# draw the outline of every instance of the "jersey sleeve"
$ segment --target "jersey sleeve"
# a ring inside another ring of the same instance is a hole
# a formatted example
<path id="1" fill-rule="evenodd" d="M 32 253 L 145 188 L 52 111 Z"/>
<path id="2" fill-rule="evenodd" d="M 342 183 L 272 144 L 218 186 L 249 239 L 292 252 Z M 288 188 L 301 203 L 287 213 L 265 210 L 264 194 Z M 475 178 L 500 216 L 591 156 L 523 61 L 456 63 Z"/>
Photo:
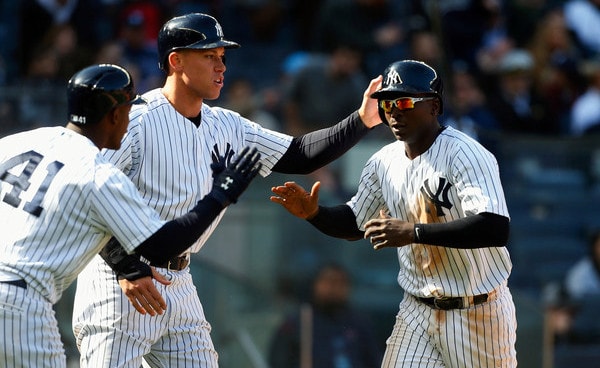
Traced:
<path id="1" fill-rule="evenodd" d="M 105 163 L 97 166 L 93 183 L 93 187 L 90 191 L 90 199 L 93 216 L 98 226 L 105 231 L 114 235 L 128 253 L 132 253 L 137 246 L 157 231 L 164 223 L 159 217 L 157 213 L 145 203 L 134 184 L 119 170 L 111 164 Z"/>
<path id="2" fill-rule="evenodd" d="M 496 158 L 488 151 L 478 144 L 462 145 L 453 156 L 452 167 L 453 180 L 457 188 L 457 192 L 461 202 L 461 206 L 465 215 L 472 215 L 487 212 L 509 217 L 506 203 L 499 172 L 499 167 Z"/>
<path id="3" fill-rule="evenodd" d="M 364 231 L 364 225 L 368 220 L 378 216 L 381 209 L 386 209 L 385 201 L 383 197 L 377 172 L 378 162 L 376 155 L 373 155 L 366 163 L 362 171 L 357 192 L 346 204 L 351 208 L 355 215 L 358 228 Z"/>
<path id="4" fill-rule="evenodd" d="M 206 121 L 222 132 L 220 136 L 237 146 L 235 152 L 240 152 L 245 146 L 256 147 L 261 156 L 262 167 L 260 173 L 263 177 L 270 174 L 273 167 L 278 162 L 289 147 L 293 138 L 292 136 L 265 128 L 233 111 L 217 107 L 203 109 L 202 113 L 206 115 Z M 203 122 L 205 117 L 203 114 Z"/>

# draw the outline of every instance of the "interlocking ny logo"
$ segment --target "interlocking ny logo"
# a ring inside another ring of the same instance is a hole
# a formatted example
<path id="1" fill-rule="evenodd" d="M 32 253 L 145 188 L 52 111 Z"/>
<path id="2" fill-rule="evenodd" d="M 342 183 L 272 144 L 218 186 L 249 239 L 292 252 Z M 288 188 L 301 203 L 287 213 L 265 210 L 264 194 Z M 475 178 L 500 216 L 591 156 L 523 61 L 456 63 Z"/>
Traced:
<path id="1" fill-rule="evenodd" d="M 229 189 L 229 185 L 233 183 L 234 182 L 232 178 L 228 176 L 225 178 L 225 182 L 220 185 L 224 190 L 228 190 Z"/>
<path id="2" fill-rule="evenodd" d="M 452 206 L 448 198 L 448 192 L 452 186 L 445 178 L 440 177 L 438 183 L 437 188 L 435 188 L 435 193 L 430 184 L 428 178 L 424 183 L 421 192 L 424 196 L 431 204 L 435 206 L 436 214 L 439 218 L 445 216 L 443 209 L 443 207 L 451 210 Z M 430 214 L 430 206 L 427 206 L 426 211 Z"/>

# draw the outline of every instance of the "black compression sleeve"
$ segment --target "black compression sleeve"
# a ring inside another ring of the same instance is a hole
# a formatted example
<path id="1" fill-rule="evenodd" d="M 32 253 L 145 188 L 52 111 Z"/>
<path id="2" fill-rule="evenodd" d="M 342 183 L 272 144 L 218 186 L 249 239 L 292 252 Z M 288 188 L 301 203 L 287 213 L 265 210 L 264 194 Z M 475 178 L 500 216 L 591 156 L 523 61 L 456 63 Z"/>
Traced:
<path id="1" fill-rule="evenodd" d="M 359 229 L 356 224 L 356 218 L 350 207 L 344 204 L 342 205 L 331 207 L 325 207 L 319 206 L 319 211 L 317 215 L 308 221 L 320 231 L 327 235 L 348 240 L 358 240 L 363 238 L 364 232 Z"/>
<path id="2" fill-rule="evenodd" d="M 192 245 L 209 226 L 218 215 L 223 210 L 223 206 L 209 194 L 199 201 L 195 207 L 188 213 L 164 224 L 161 228 L 136 248 L 136 253 L 140 254 L 153 263 L 159 264 L 164 263 L 169 259 L 181 253 Z"/>
<path id="3" fill-rule="evenodd" d="M 351 148 L 363 137 L 368 133 L 369 129 L 362 122 L 357 111 L 356 111 L 334 126 L 308 133 L 299 137 L 295 137 L 287 151 L 275 165 L 272 170 L 275 172 L 291 174 L 307 174 L 312 172 L 317 169 L 322 167 L 338 158 Z"/>
<path id="4" fill-rule="evenodd" d="M 435 245 L 456 248 L 468 249 L 486 247 L 501 247 L 506 246 L 509 234 L 509 220 L 507 217 L 491 213 L 482 213 L 446 223 L 415 224 L 415 243 Z"/>

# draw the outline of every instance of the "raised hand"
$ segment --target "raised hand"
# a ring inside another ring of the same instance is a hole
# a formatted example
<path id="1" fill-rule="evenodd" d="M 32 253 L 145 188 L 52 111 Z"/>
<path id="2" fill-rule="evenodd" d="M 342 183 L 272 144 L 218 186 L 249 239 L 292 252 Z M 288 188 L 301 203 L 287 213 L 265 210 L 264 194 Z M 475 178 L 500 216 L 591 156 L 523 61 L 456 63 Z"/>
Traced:
<path id="1" fill-rule="evenodd" d="M 303 219 L 312 219 L 318 212 L 318 194 L 321 183 L 318 181 L 313 184 L 310 194 L 301 186 L 294 182 L 286 182 L 283 186 L 272 187 L 272 191 L 275 195 L 270 197 L 271 201 L 280 204 L 292 214 Z"/>
<path id="2" fill-rule="evenodd" d="M 212 191 L 208 194 L 216 199 L 225 207 L 232 203 L 236 203 L 239 197 L 247 188 L 250 183 L 257 174 L 262 166 L 259 162 L 260 158 L 260 154 L 255 147 L 251 150 L 246 146 L 230 166 L 224 167 L 221 165 L 211 165 L 214 177 Z"/>

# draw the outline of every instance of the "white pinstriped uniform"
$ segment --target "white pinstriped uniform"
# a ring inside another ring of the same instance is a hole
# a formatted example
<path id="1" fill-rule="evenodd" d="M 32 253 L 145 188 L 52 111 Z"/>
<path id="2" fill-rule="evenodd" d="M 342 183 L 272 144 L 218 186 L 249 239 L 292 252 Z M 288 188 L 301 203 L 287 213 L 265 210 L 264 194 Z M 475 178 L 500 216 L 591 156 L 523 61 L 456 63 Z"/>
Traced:
<path id="1" fill-rule="evenodd" d="M 482 368 L 515 367 L 516 316 L 511 294 L 506 285 L 512 265 L 506 247 L 490 247 L 474 249 L 458 249 L 418 244 L 396 248 L 400 267 L 397 281 L 405 292 L 392 334 L 388 340 L 382 367 L 478 367 Z M 404 142 L 397 141 L 384 147 L 370 158 L 362 172 L 357 193 L 348 203 L 356 215 L 358 225 L 361 229 L 367 220 L 378 217 L 380 209 L 388 210 L 391 217 L 417 223 L 447 222 L 486 211 L 509 217 L 495 157 L 477 142 L 458 130 L 446 127 L 428 150 L 413 160 L 406 158 Z M 491 301 L 465 309 L 457 309 L 446 311 L 434 309 L 413 298 L 439 296 L 471 296 L 495 291 Z"/>
<path id="2" fill-rule="evenodd" d="M 130 125 L 121 149 L 107 152 L 107 157 L 130 177 L 148 203 L 157 210 L 163 219 L 171 219 L 187 212 L 211 190 L 213 180 L 210 165 L 215 154 L 230 158 L 245 146 L 257 147 L 263 164 L 260 175 L 266 176 L 288 148 L 293 137 L 265 129 L 232 111 L 203 104 L 201 112 L 202 121 L 199 127 L 178 113 L 158 89 L 145 93 L 146 105 L 134 106 L 130 115 Z M 98 255 L 80 276 L 76 293 L 73 321 L 74 331 L 81 354 L 82 366 L 115 368 L 120 367 L 139 367 L 144 356 L 147 363 L 155 367 L 217 367 L 217 355 L 210 337 L 210 325 L 206 319 L 189 270 L 176 271 L 158 270 L 169 275 L 173 284 L 168 286 L 156 285 L 168 304 L 165 314 L 153 317 L 135 311 L 115 280 L 115 275 Z M 191 249 L 192 253 L 199 251 L 220 221 L 224 210 Z M 117 329 L 109 328 L 107 324 L 113 324 Z"/>
<path id="3" fill-rule="evenodd" d="M 0 281 L 23 279 L 27 284 L 26 288 L 0 283 L 0 367 L 66 367 L 66 359 L 52 305 L 58 301 L 66 288 L 74 281 L 78 274 L 114 233 L 129 253 L 163 225 L 156 212 L 147 206 L 129 179 L 102 156 L 99 150 L 88 138 L 62 127 L 50 127 L 17 134 L 0 140 L 0 249 Z"/>

